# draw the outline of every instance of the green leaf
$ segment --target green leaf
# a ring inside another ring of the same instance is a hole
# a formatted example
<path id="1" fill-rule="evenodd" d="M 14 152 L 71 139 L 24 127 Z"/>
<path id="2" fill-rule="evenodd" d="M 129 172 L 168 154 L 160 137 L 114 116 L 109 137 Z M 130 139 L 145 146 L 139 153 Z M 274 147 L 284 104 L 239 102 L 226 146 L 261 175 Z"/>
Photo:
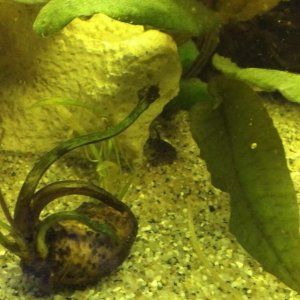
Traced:
<path id="1" fill-rule="evenodd" d="M 31 108 L 34 107 L 41 107 L 49 105 L 55 106 L 59 105 L 68 106 L 78 107 L 86 109 L 96 115 L 101 116 L 101 110 L 97 108 L 97 106 L 96 105 L 91 103 L 85 102 L 78 100 L 63 98 L 51 98 L 47 99 L 41 100 L 32 105 Z"/>
<path id="2" fill-rule="evenodd" d="M 42 4 L 50 1 L 48 0 L 12 0 L 15 2 L 26 4 Z"/>
<path id="3" fill-rule="evenodd" d="M 191 128 L 193 136 L 200 148 L 203 157 L 211 174 L 213 184 L 224 191 L 229 192 L 231 199 L 231 209 L 230 230 L 236 237 L 241 245 L 256 259 L 260 262 L 265 270 L 275 275 L 290 287 L 300 292 L 300 250 L 299 227 L 299 214 L 296 196 L 286 163 L 284 150 L 279 136 L 267 112 L 262 104 L 261 98 L 245 84 L 233 79 L 222 77 L 216 79 L 209 84 L 209 90 L 222 103 L 216 108 L 212 101 L 200 102 L 193 107 L 191 113 Z"/>
<path id="4" fill-rule="evenodd" d="M 190 69 L 200 53 L 195 43 L 191 40 L 190 40 L 178 47 L 178 52 L 182 66 L 183 72 L 183 74 L 187 72 Z"/>
<path id="5" fill-rule="evenodd" d="M 215 14 L 202 4 L 195 0 L 136 0 L 120 0 L 116 1 L 108 0 L 85 0 L 83 5 L 83 0 L 51 0 L 41 10 L 34 24 L 34 30 L 40 35 L 45 36 L 57 32 L 65 26 L 75 18 L 85 16 L 90 16 L 97 13 L 102 13 L 121 21 L 137 24 L 153 26 L 162 29 L 181 34 L 185 36 L 198 36 L 208 31 L 212 28 L 219 24 L 218 19 Z"/>
<path id="6" fill-rule="evenodd" d="M 190 78 L 188 79 L 182 79 L 180 82 L 180 89 L 178 95 L 174 98 L 165 106 L 164 111 L 174 111 L 182 109 L 183 110 L 188 110 L 199 101 L 201 102 L 207 100 L 207 98 L 212 98 L 210 94 L 208 93 L 207 88 L 207 83 L 204 82 L 197 78 Z"/>
<path id="7" fill-rule="evenodd" d="M 216 6 L 220 14 L 226 21 L 226 22 L 231 21 L 244 21 L 252 19 L 256 16 L 261 15 L 267 12 L 276 6 L 281 0 L 250 0 L 252 1 L 246 0 L 218 0 Z"/>
<path id="8" fill-rule="evenodd" d="M 291 101 L 295 102 L 300 103 L 300 74 L 290 73 L 291 72 L 270 69 L 250 68 L 240 68 L 234 63 L 229 59 L 216 54 L 215 54 L 213 58 L 213 64 L 217 69 L 225 74 L 250 84 L 259 88 L 265 91 L 273 92 L 274 91 L 278 91 L 286 98 Z"/>

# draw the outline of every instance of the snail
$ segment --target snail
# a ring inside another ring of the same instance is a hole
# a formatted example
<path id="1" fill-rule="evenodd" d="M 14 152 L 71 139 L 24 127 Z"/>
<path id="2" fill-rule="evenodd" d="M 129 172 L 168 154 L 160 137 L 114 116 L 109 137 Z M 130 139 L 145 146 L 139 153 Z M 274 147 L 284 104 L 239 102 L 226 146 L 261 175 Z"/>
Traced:
<path id="1" fill-rule="evenodd" d="M 108 139 L 122 132 L 132 124 L 159 96 L 159 90 L 157 86 L 150 86 L 139 91 L 139 101 L 131 113 L 117 125 L 102 132 L 97 132 L 74 138 L 63 142 L 42 156 L 28 174 L 20 190 L 15 207 L 14 216 L 10 214 L 3 196 L 0 190 L 0 204 L 9 225 L 0 220 L 0 228 L 5 229 L 9 234 L 0 233 L 0 244 L 9 250 L 20 258 L 20 265 L 29 282 L 34 283 L 39 291 L 47 293 L 64 288 L 83 288 L 98 281 L 101 277 L 109 275 L 121 265 L 128 255 L 136 237 L 138 228 L 137 220 L 128 206 L 108 192 L 101 188 L 88 182 L 77 180 L 57 181 L 36 190 L 40 180 L 49 167 L 63 155 L 79 147 Z M 70 211 L 58 211 L 41 219 L 41 213 L 48 204 L 58 198 L 73 195 L 82 195 L 93 199 L 93 201 L 83 202 L 77 209 Z"/>
<path id="2" fill-rule="evenodd" d="M 102 277 L 110 274 L 123 262 L 128 255 L 137 233 L 137 221 L 129 207 L 109 193 L 97 186 L 81 181 L 63 181 L 46 186 L 33 196 L 31 217 L 36 224 L 31 232 L 35 234 L 29 238 L 35 241 L 30 254 L 21 258 L 21 266 L 29 281 L 38 285 L 40 290 L 46 293 L 58 288 L 73 287 L 79 288 L 96 282 Z M 58 197 L 75 194 L 74 193 L 91 197 L 99 201 L 95 202 L 84 202 L 75 210 L 54 213 L 40 221 L 38 216 L 44 206 Z M 27 242 L 32 245 L 31 241 Z"/>

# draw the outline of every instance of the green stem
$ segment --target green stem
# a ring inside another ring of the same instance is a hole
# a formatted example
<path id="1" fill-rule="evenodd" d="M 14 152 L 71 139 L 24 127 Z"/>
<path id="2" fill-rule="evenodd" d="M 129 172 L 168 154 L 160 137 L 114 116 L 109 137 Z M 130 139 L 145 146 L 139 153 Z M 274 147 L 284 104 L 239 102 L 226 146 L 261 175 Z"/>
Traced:
<path id="1" fill-rule="evenodd" d="M 201 72 L 202 70 L 206 65 L 211 56 L 214 52 L 219 42 L 219 36 L 218 38 L 219 33 L 217 29 L 205 35 L 202 40 L 202 45 L 200 45 L 200 49 L 199 50 L 200 52 L 196 60 L 190 69 L 184 75 L 185 78 L 197 77 Z"/>
<path id="2" fill-rule="evenodd" d="M 10 226 L 2 221 L 0 219 L 0 227 L 1 227 L 10 232 L 12 231 L 12 230 L 11 226 Z"/>
<path id="3" fill-rule="evenodd" d="M 19 255 L 18 245 L 14 242 L 11 241 L 5 236 L 1 233 L 0 234 L 0 244 L 5 248 L 17 255 Z"/>
<path id="4" fill-rule="evenodd" d="M 18 255 L 20 252 L 20 246 L 18 243 L 19 239 L 16 235 L 14 228 L 14 223 L 11 215 L 4 198 L 1 189 L 0 192 L 0 206 L 3 212 L 5 217 L 9 223 L 11 225 L 9 225 L 5 223 L 0 220 L 0 227 L 1 227 L 10 233 L 11 235 L 16 237 L 14 242 L 12 241 L 5 236 L 5 235 L 0 232 L 0 244 L 7 249 L 12 252 Z"/>
<path id="5" fill-rule="evenodd" d="M 0 205 L 2 210 L 4 214 L 4 215 L 11 226 L 13 227 L 13 219 L 11 215 L 5 200 L 3 196 L 1 189 L 0 191 Z"/>
<path id="6" fill-rule="evenodd" d="M 90 197 L 99 201 L 121 212 L 127 212 L 128 214 L 132 214 L 128 206 L 103 189 L 97 186 L 87 182 L 76 180 L 70 180 L 64 181 L 56 182 L 46 186 L 35 193 L 32 199 L 31 206 L 32 213 L 31 220 L 32 224 L 37 224 L 39 217 L 40 213 L 47 204 L 60 197 L 71 195 L 82 195 Z"/>
<path id="7" fill-rule="evenodd" d="M 43 155 L 40 159 L 34 166 L 27 176 L 20 191 L 16 204 L 14 217 L 15 225 L 18 230 L 26 235 L 30 226 L 29 222 L 31 213 L 30 208 L 31 199 L 40 180 L 43 175 L 52 164 L 62 156 L 72 150 L 82 146 L 108 139 L 119 134 L 129 127 L 149 106 L 154 101 L 159 98 L 159 88 L 156 86 L 151 86 L 141 90 L 139 93 L 139 101 L 131 113 L 122 121 L 114 127 L 101 132 L 96 132 L 70 139 L 60 144 L 47 153 Z"/>
<path id="8" fill-rule="evenodd" d="M 238 291 L 237 291 L 225 282 L 221 277 L 219 273 L 215 269 L 213 265 L 209 262 L 208 258 L 205 254 L 201 248 L 201 245 L 197 237 L 194 222 L 194 218 L 193 213 L 194 209 L 192 206 L 191 200 L 187 198 L 187 214 L 188 212 L 187 218 L 188 226 L 190 237 L 191 244 L 200 262 L 206 271 L 206 272 L 211 279 L 211 282 L 213 282 L 217 285 L 219 289 L 225 292 L 229 295 L 231 295 L 230 299 L 237 300 L 241 299 L 241 296 Z M 214 296 L 213 295 L 206 295 L 208 299 L 212 299 L 210 298 Z"/>
<path id="9" fill-rule="evenodd" d="M 18 255 L 20 251 L 19 250 L 19 245 L 14 241 L 12 241 L 5 236 L 5 235 L 0 232 L 0 244 L 7 249 L 12 252 Z M 12 230 L 12 228 L 7 224 L 1 221 L 0 222 L 0 227 L 4 228 L 7 231 L 11 234 L 13 233 Z"/>
<path id="10" fill-rule="evenodd" d="M 46 243 L 46 235 L 48 230 L 56 223 L 67 220 L 74 220 L 79 222 L 87 226 L 96 232 L 106 234 L 116 242 L 117 242 L 118 238 L 114 227 L 108 224 L 101 224 L 92 220 L 86 216 L 77 212 L 73 211 L 65 211 L 61 212 L 53 213 L 40 222 L 36 238 L 36 244 L 37 250 L 41 258 L 44 259 L 48 256 L 48 247 Z"/>

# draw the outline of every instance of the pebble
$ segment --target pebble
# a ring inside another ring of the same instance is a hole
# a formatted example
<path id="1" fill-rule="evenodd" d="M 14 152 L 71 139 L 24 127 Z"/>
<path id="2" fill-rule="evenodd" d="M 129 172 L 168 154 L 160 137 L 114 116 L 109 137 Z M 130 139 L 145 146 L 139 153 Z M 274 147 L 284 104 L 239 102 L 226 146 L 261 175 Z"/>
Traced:
<path id="1" fill-rule="evenodd" d="M 0 300 L 20 299 L 25 300 L 41 299 L 46 300 L 75 300 L 80 299 L 115 300 L 135 299 L 210 300 L 242 299 L 247 300 L 300 300 L 300 296 L 280 282 L 273 276 L 263 271 L 259 264 L 244 251 L 229 232 L 228 225 L 230 212 L 228 196 L 213 188 L 210 183 L 210 177 L 204 164 L 195 153 L 200 153 L 189 132 L 186 113 L 180 113 L 170 124 L 173 128 L 168 137 L 178 152 L 178 158 L 173 164 L 153 167 L 146 164 L 137 171 L 132 190 L 126 195 L 124 201 L 131 206 L 139 221 L 139 229 L 138 238 L 132 249 L 130 256 L 116 272 L 92 287 L 82 290 L 57 293 L 52 297 L 34 298 L 26 289 L 17 258 L 0 248 Z M 30 157 L 11 153 L 1 166 L 0 182 L 8 199 L 13 199 L 29 167 L 35 161 Z M 269 102 L 268 107 L 277 119 L 276 125 L 285 124 L 285 117 L 293 128 L 299 128 L 300 113 L 298 105 L 278 114 L 279 104 Z M 81 167 L 76 167 L 76 160 L 71 162 L 72 168 L 51 168 L 47 178 L 66 179 L 87 178 L 92 175 Z M 191 203 L 198 245 L 205 261 L 199 259 L 191 242 L 187 217 L 188 213 L 187 200 Z M 285 144 L 285 147 L 295 147 L 293 154 L 294 159 L 293 166 L 299 165 L 300 156 L 295 155 L 296 150 L 300 148 L 300 139 L 295 136 L 284 137 L 288 132 L 284 126 L 283 132 L 278 128 L 283 140 L 294 141 Z M 19 172 L 13 177 L 3 176 L 14 170 L 14 162 L 18 163 Z M 294 184 L 297 191 L 300 192 L 300 182 Z M 21 170 L 22 163 L 27 166 L 26 170 Z M 56 210 L 64 205 L 57 203 Z M 292 168 L 292 172 L 300 171 Z M 208 204 L 215 209 L 210 210 Z M 182 148 L 181 144 L 188 145 Z M 180 126 L 181 130 L 175 129 Z M 284 106 L 279 109 L 284 110 Z M 294 134 L 298 133 L 295 129 Z"/>

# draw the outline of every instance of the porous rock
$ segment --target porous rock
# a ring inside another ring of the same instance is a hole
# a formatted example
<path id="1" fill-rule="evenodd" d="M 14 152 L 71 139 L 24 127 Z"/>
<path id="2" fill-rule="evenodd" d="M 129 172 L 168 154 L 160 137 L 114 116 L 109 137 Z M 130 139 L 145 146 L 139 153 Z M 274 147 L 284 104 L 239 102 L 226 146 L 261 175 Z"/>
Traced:
<path id="1" fill-rule="evenodd" d="M 143 87 L 155 84 L 160 87 L 160 98 L 142 115 L 138 121 L 121 136 L 123 146 L 131 150 L 133 160 L 141 156 L 143 146 L 148 137 L 148 129 L 151 122 L 161 111 L 164 105 L 177 94 L 181 70 L 175 43 L 170 36 L 156 30 L 147 30 L 142 26 L 123 23 L 100 14 L 87 19 L 75 19 L 60 32 L 47 38 L 38 37 L 32 30 L 32 25 L 38 11 L 36 7 L 0 2 L 0 69 L 0 102 L 2 137 L 1 148 L 7 150 L 40 153 L 51 149 L 55 144 L 76 134 L 99 130 L 117 123 L 129 113 L 138 101 L 137 93 Z M 32 105 L 43 100 L 54 98 L 79 100 L 95 107 L 93 112 L 83 108 L 56 105 L 35 107 Z"/>

